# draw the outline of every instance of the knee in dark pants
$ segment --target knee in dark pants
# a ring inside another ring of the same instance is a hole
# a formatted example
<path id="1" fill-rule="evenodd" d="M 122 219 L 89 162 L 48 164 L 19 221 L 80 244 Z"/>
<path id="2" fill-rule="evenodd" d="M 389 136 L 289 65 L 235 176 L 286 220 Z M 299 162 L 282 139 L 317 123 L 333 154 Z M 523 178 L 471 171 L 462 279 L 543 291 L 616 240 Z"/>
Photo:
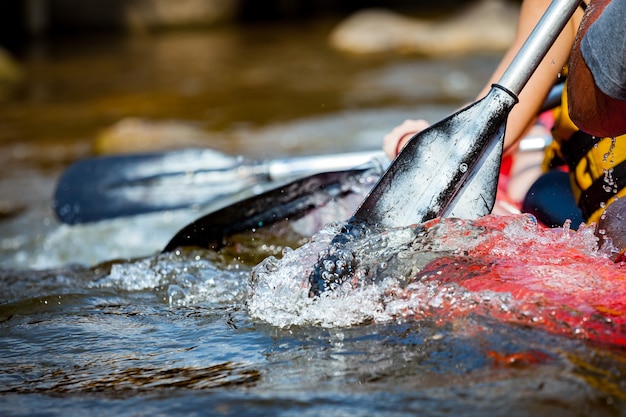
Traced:
<path id="1" fill-rule="evenodd" d="M 622 250 L 626 247 L 626 198 L 622 198 L 616 200 L 609 204 L 598 222 L 597 230 L 596 234 L 599 234 L 601 238 L 606 237 L 610 238 L 615 249 Z M 604 242 L 599 242 L 601 246 Z"/>
<path id="2" fill-rule="evenodd" d="M 584 221 L 581 211 L 576 204 L 571 187 L 568 173 L 560 171 L 550 171 L 537 179 L 535 183 L 531 186 L 522 204 L 522 211 L 534 215 L 539 222 L 549 227 L 560 227 L 564 225 L 565 221 L 569 219 L 573 228 L 577 229 L 580 224 Z"/>

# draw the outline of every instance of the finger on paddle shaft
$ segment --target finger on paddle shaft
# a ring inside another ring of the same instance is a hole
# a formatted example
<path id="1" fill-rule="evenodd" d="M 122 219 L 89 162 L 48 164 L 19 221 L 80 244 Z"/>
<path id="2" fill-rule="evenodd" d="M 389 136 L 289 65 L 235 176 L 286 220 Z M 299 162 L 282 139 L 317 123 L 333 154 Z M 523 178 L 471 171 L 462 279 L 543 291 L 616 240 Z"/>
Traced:
<path id="1" fill-rule="evenodd" d="M 355 167 L 373 158 L 384 158 L 382 151 L 365 151 L 326 155 L 305 156 L 262 161 L 251 161 L 231 156 L 209 149 L 189 149 L 162 153 L 111 156 L 81 160 L 69 167 L 60 178 L 55 192 L 54 203 L 57 216 L 62 222 L 70 224 L 84 223 L 119 217 L 207 204 L 224 197 L 237 195 L 258 185 L 265 189 L 314 173 L 346 169 Z"/>

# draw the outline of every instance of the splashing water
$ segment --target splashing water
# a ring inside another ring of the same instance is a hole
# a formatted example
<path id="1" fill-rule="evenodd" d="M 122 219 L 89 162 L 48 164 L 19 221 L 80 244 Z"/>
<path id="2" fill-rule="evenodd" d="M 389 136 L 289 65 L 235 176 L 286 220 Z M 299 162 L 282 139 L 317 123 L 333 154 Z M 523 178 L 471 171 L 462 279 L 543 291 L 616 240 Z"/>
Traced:
<path id="1" fill-rule="evenodd" d="M 311 267 L 317 260 L 318 254 L 331 243 L 332 239 L 341 229 L 341 224 L 331 224 L 315 235 L 311 242 L 296 250 L 286 249 L 283 253 L 283 257 L 279 260 L 274 257 L 268 257 L 255 268 L 252 274 L 250 284 L 250 294 L 248 298 L 248 308 L 251 315 L 260 318 L 280 327 L 295 325 L 314 324 L 328 327 L 353 325 L 374 319 L 386 320 L 379 298 L 380 291 L 386 286 L 394 283 L 393 279 L 375 286 L 361 287 L 355 291 L 349 282 L 315 298 L 309 297 L 310 287 L 308 277 Z M 363 271 L 355 271 L 355 276 L 359 276 Z"/>
<path id="2" fill-rule="evenodd" d="M 343 225 L 335 224 L 324 229 L 309 243 L 296 250 L 286 250 L 282 259 L 269 258 L 253 269 L 247 305 L 251 315 L 280 327 L 309 324 L 331 327 L 371 322 L 401 321 L 428 318 L 445 321 L 470 314 L 483 315 L 507 322 L 540 327 L 552 332 L 609 343 L 626 344 L 626 332 L 622 329 L 626 324 L 626 271 L 597 249 L 597 239 L 592 228 L 583 226 L 577 232 L 565 227 L 558 229 L 547 229 L 538 225 L 530 215 L 513 216 L 487 216 L 476 221 L 449 219 L 432 222 L 416 228 L 403 228 L 367 233 L 355 239 L 343 241 L 341 249 L 352 261 L 349 276 L 318 296 L 311 298 L 309 277 L 320 253 L 327 254 L 332 240 L 342 229 Z M 336 265 L 323 265 L 330 272 L 336 269 Z"/>
<path id="3" fill-rule="evenodd" d="M 216 259 L 207 259 L 208 251 L 191 257 L 188 253 L 182 254 L 177 252 L 144 258 L 132 262 L 128 262 L 111 265 L 110 272 L 89 286 L 93 288 L 111 289 L 132 292 L 155 290 L 162 301 L 173 307 L 183 307 L 205 303 L 218 304 L 242 303 L 247 290 L 245 284 L 249 269 L 234 263 L 222 269 L 217 267 Z"/>

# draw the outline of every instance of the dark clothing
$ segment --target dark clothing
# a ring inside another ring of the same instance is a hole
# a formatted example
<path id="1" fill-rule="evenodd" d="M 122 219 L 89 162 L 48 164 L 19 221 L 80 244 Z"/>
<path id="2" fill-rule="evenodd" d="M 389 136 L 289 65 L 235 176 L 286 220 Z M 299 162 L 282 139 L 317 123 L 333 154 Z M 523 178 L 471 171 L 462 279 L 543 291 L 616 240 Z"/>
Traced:
<path id="1" fill-rule="evenodd" d="M 606 7 L 600 16 L 589 28 L 581 42 L 581 50 L 583 57 L 593 76 L 595 83 L 603 93 L 613 98 L 626 101 L 626 0 L 612 0 Z"/>

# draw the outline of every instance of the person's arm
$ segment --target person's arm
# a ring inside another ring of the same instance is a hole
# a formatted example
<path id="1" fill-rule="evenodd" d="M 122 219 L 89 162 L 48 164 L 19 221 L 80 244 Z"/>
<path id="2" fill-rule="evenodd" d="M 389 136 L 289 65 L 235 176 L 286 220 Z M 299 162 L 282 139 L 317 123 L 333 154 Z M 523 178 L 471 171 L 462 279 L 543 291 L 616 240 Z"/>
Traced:
<path id="1" fill-rule="evenodd" d="M 583 13 L 582 9 L 578 9 L 558 37 L 519 95 L 519 103 L 513 107 L 507 122 L 505 137 L 505 152 L 512 150 L 535 122 L 538 113 L 549 92 L 562 73 L 574 41 L 576 32 Z M 505 55 L 480 95 L 482 97 L 490 90 L 491 84 L 497 82 L 530 34 L 550 4 L 550 0 L 524 0 L 521 6 L 519 20 L 515 40 Z"/>
<path id="2" fill-rule="evenodd" d="M 566 62 L 573 44 L 578 24 L 582 18 L 582 10 L 577 10 L 528 82 L 519 96 L 519 103 L 514 107 L 509 116 L 506 128 L 505 143 L 505 151 L 511 151 L 528 130 L 534 124 L 538 111 L 561 72 Z M 551 2 L 548 0 L 524 0 L 521 6 L 516 36 L 513 43 L 503 57 L 500 63 L 477 98 L 483 98 L 490 89 L 492 84 L 498 81 L 532 31 Z M 399 149 L 416 133 L 428 125 L 426 121 L 406 121 L 391 132 L 385 137 L 383 148 L 390 157 L 395 157 Z"/>
<path id="3" fill-rule="evenodd" d="M 599 137 L 615 137 L 626 133 L 626 0 L 593 0 L 586 12 L 571 54 L 568 87 L 568 106 L 570 118 L 581 130 Z"/>

